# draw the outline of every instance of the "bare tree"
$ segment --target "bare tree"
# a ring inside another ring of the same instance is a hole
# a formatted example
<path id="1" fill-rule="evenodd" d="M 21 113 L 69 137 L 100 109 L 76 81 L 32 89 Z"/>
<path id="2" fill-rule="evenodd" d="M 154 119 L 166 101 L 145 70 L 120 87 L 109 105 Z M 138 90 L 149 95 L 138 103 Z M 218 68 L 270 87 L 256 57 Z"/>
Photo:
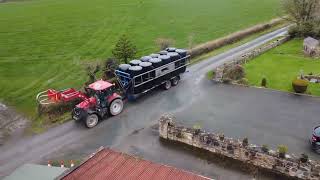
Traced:
<path id="1" fill-rule="evenodd" d="M 283 8 L 285 13 L 289 15 L 289 20 L 295 23 L 299 26 L 308 23 L 312 23 L 318 19 L 319 17 L 320 0 L 283 0 Z"/>

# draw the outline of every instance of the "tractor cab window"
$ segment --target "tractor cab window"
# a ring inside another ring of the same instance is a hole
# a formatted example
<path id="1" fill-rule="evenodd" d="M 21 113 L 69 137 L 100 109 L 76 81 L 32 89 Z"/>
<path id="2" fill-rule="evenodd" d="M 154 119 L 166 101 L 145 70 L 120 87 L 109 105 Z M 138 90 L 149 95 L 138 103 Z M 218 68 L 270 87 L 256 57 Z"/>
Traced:
<path id="1" fill-rule="evenodd" d="M 96 91 L 95 98 L 96 96 L 98 106 L 102 107 L 103 108 L 107 106 L 107 102 L 106 98 L 105 93 L 104 91 Z"/>

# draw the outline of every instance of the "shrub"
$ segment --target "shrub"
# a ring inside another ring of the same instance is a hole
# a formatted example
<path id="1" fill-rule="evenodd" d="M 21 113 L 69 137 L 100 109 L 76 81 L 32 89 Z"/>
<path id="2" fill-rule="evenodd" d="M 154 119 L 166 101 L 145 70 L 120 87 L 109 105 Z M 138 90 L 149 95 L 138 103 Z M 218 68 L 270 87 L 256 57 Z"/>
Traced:
<path id="1" fill-rule="evenodd" d="M 304 163 L 308 162 L 309 158 L 308 155 L 304 154 L 301 154 L 300 160 L 303 164 Z"/>
<path id="2" fill-rule="evenodd" d="M 199 125 L 194 125 L 193 127 L 194 131 L 194 135 L 198 135 L 201 131 L 201 126 Z"/>
<path id="3" fill-rule="evenodd" d="M 308 87 L 309 81 L 308 81 L 304 79 L 295 79 L 294 81 L 293 79 L 292 86 L 293 88 L 296 93 L 305 93 Z"/>
<path id="4" fill-rule="evenodd" d="M 174 44 L 174 40 L 167 38 L 159 38 L 155 40 L 156 45 L 158 46 L 160 50 L 163 50 L 173 45 Z"/>
<path id="5" fill-rule="evenodd" d="M 210 80 L 214 79 L 215 77 L 216 72 L 213 70 L 211 72 L 210 70 L 207 74 L 207 78 Z"/>
<path id="6" fill-rule="evenodd" d="M 248 79 L 244 78 L 241 79 L 237 81 L 238 84 L 247 85 L 245 86 L 249 85 L 249 83 Z"/>
<path id="7" fill-rule="evenodd" d="M 279 157 L 284 158 L 286 153 L 288 152 L 288 147 L 284 145 L 279 145 L 278 148 Z"/>
<path id="8" fill-rule="evenodd" d="M 224 71 L 223 77 L 226 78 L 228 78 L 232 80 L 239 80 L 245 77 L 245 72 L 244 68 L 240 65 L 234 65 L 236 66 L 232 66 L 226 67 L 226 69 Z"/>
<path id="9" fill-rule="evenodd" d="M 261 83 L 262 88 L 263 87 L 267 87 L 267 79 L 264 77 L 263 76 Z"/>
<path id="10" fill-rule="evenodd" d="M 232 80 L 229 78 L 223 78 L 222 81 L 223 83 L 227 84 L 231 83 Z"/>
<path id="11" fill-rule="evenodd" d="M 314 38 L 320 37 L 320 29 L 317 23 L 311 23 L 307 22 L 307 23 L 302 24 L 299 26 L 292 26 L 289 30 L 288 32 L 291 37 L 309 37 L 307 36 L 316 37 Z"/>
<path id="12" fill-rule="evenodd" d="M 115 70 L 118 66 L 118 61 L 112 58 L 108 58 L 105 62 L 104 64 L 104 68 L 103 70 L 104 74 L 103 78 L 104 80 L 108 80 L 113 78 L 115 77 L 114 72 Z"/>
<path id="13" fill-rule="evenodd" d="M 245 147 L 247 147 L 249 143 L 248 140 L 248 139 L 249 138 L 245 137 L 242 142 L 242 145 Z"/>
<path id="14" fill-rule="evenodd" d="M 266 153 L 270 150 L 269 149 L 268 145 L 264 145 L 266 144 L 262 145 L 262 146 L 261 150 Z"/>
<path id="15" fill-rule="evenodd" d="M 97 74 L 100 70 L 101 69 L 99 64 L 94 64 L 95 63 L 91 64 L 87 64 L 85 68 L 86 73 L 88 77 L 88 79 L 85 83 L 86 86 L 96 81 L 97 77 L 96 79 Z"/>

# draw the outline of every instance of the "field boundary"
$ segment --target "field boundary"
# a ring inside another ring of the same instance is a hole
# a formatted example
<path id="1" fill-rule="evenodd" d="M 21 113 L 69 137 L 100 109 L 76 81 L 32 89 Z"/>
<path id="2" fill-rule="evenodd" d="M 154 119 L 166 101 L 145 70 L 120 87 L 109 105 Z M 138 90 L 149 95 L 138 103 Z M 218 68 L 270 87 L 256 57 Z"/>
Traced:
<path id="1" fill-rule="evenodd" d="M 259 24 L 237 32 L 231 34 L 221 38 L 206 42 L 207 43 L 200 44 L 193 48 L 188 50 L 188 52 L 191 56 L 193 58 L 210 52 L 214 50 L 233 43 L 237 41 L 241 40 L 247 37 L 256 33 L 264 31 L 282 23 L 286 21 L 282 18 L 277 18 L 265 23 Z"/>

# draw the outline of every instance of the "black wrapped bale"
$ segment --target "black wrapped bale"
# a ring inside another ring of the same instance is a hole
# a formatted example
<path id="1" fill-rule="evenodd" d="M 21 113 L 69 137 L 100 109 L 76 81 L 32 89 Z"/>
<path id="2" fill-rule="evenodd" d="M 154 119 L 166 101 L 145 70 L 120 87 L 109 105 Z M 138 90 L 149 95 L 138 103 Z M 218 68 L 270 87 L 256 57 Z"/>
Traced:
<path id="1" fill-rule="evenodd" d="M 142 73 L 142 67 L 140 66 L 131 66 L 128 70 L 129 73 L 131 77 L 137 76 L 138 75 Z"/>
<path id="2" fill-rule="evenodd" d="M 152 81 L 148 82 L 145 81 L 147 81 L 153 79 L 155 75 L 155 72 L 151 70 L 153 69 L 152 63 L 148 62 L 142 62 L 143 63 L 140 63 L 141 68 L 142 66 L 142 72 L 143 76 L 142 74 L 143 81 L 144 82 L 146 82 L 146 83 L 142 85 L 142 89 L 145 90 L 151 88 L 153 82 Z M 147 74 L 143 74 L 143 73 L 145 73 Z M 148 73 L 145 72 L 150 72 Z"/>
<path id="3" fill-rule="evenodd" d="M 150 54 L 149 56 L 153 58 L 157 58 L 161 55 L 159 54 Z"/>
<path id="4" fill-rule="evenodd" d="M 130 65 L 134 66 L 138 66 L 141 62 L 140 60 L 131 60 L 130 63 Z"/>
<path id="5" fill-rule="evenodd" d="M 129 71 L 129 73 L 132 78 L 141 74 L 142 73 L 142 69 L 144 69 L 140 66 L 131 66 L 128 71 Z M 141 86 L 137 87 L 133 87 L 133 93 L 136 94 L 141 93 L 143 89 L 143 87 Z M 139 78 L 134 79 L 134 84 L 137 85 L 141 84 L 142 83 L 142 79 L 138 77 Z"/>
<path id="6" fill-rule="evenodd" d="M 171 52 L 175 52 L 176 50 L 177 49 L 173 47 L 170 47 L 166 48 L 166 51 Z"/>
<path id="7" fill-rule="evenodd" d="M 152 64 L 151 62 L 142 62 L 138 65 L 142 67 L 142 72 L 144 73 L 149 71 L 153 69 Z"/>
<path id="8" fill-rule="evenodd" d="M 129 69 L 131 66 L 132 65 L 126 64 L 120 64 L 118 68 L 118 70 L 123 71 L 121 72 L 126 72 L 127 73 Z"/>
<path id="9" fill-rule="evenodd" d="M 176 49 L 175 53 L 176 51 L 182 58 L 187 56 L 187 50 L 183 49 Z"/>
<path id="10" fill-rule="evenodd" d="M 172 62 L 180 59 L 180 55 L 178 53 L 174 52 L 170 52 L 166 55 L 170 57 L 171 61 Z"/>
<path id="11" fill-rule="evenodd" d="M 153 58 L 150 56 L 143 56 L 143 58 L 142 56 L 140 60 L 143 62 L 149 62 L 150 58 L 151 59 Z"/>
<path id="12" fill-rule="evenodd" d="M 168 51 L 163 51 L 165 50 L 161 51 L 158 53 L 161 55 L 167 55 Z"/>
<path id="13" fill-rule="evenodd" d="M 161 59 L 163 63 L 164 64 L 162 65 L 167 64 L 171 62 L 171 60 L 170 56 L 166 55 L 163 55 L 159 56 L 159 59 Z"/>
<path id="14" fill-rule="evenodd" d="M 151 62 L 153 67 L 156 68 L 162 66 L 162 60 L 158 58 L 153 58 L 148 61 Z"/>
<path id="15" fill-rule="evenodd" d="M 177 49 L 176 51 L 181 57 L 181 58 L 185 58 L 187 55 L 187 50 L 183 49 Z M 188 60 L 185 59 L 181 60 L 180 66 L 183 66 L 185 67 L 181 67 L 183 68 L 180 69 L 179 70 L 180 73 L 184 73 L 186 70 L 186 66 L 185 66 L 184 65 L 188 62 L 186 61 Z"/>

